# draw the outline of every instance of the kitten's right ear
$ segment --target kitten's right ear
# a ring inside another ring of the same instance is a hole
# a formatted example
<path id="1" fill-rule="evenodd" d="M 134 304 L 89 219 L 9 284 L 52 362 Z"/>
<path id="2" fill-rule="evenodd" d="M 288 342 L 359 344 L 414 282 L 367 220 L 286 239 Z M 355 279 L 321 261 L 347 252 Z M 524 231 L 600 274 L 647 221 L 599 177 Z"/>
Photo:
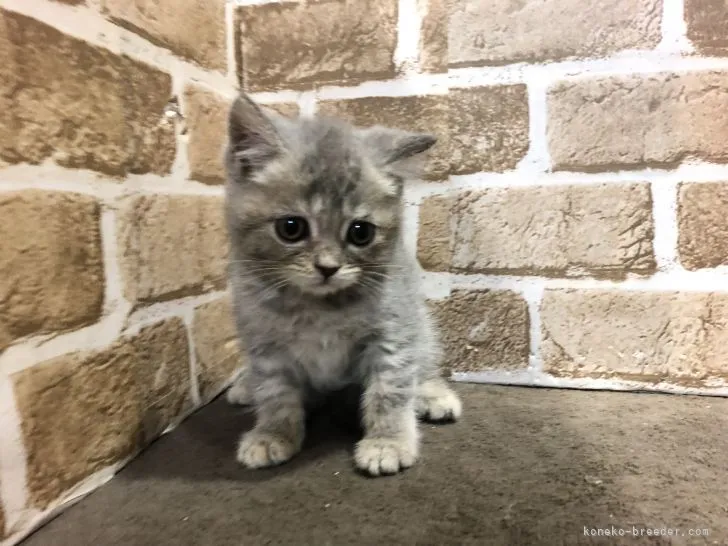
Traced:
<path id="1" fill-rule="evenodd" d="M 270 120 L 260 107 L 242 92 L 234 101 L 230 108 L 228 118 L 228 134 L 230 151 L 233 157 L 246 169 L 258 167 L 275 158 L 282 150 L 281 138 Z"/>

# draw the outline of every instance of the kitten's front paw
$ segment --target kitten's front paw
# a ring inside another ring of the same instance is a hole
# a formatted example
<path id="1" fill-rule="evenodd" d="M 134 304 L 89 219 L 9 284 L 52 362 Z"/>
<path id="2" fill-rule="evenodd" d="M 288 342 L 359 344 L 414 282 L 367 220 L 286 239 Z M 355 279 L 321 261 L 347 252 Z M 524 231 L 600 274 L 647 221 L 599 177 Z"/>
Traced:
<path id="1" fill-rule="evenodd" d="M 237 453 L 237 461 L 249 468 L 262 468 L 277 465 L 285 462 L 292 458 L 300 449 L 299 445 L 287 438 L 281 435 L 264 432 L 259 432 L 254 429 L 243 436 L 240 442 Z"/>
<path id="2" fill-rule="evenodd" d="M 417 448 L 416 443 L 410 440 L 398 438 L 364 438 L 357 445 L 355 449 L 355 463 L 358 468 L 373 476 L 394 474 L 413 465 L 417 457 Z"/>
<path id="3" fill-rule="evenodd" d="M 416 411 L 419 418 L 433 422 L 457 421 L 462 414 L 462 402 L 454 391 L 444 382 L 439 379 L 423 383 L 419 390 L 416 401 Z"/>

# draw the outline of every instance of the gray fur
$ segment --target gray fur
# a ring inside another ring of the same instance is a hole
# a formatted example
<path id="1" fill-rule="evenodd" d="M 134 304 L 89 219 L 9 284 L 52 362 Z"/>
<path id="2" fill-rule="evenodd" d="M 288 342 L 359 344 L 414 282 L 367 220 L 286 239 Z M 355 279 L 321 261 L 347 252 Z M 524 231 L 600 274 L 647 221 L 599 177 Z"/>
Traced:
<path id="1" fill-rule="evenodd" d="M 362 385 L 362 417 L 365 434 L 354 450 L 356 466 L 372 475 L 390 474 L 412 465 L 418 456 L 419 444 L 416 416 L 444 421 L 460 417 L 460 401 L 437 372 L 441 351 L 435 327 L 419 289 L 416 259 L 404 249 L 402 229 L 402 193 L 405 180 L 416 175 L 423 153 L 435 143 L 435 137 L 383 127 L 358 128 L 333 118 L 287 118 L 264 112 L 243 94 L 232 105 L 229 118 L 229 144 L 225 158 L 228 180 L 226 187 L 226 211 L 231 250 L 229 269 L 238 333 L 250 356 L 250 365 L 228 394 L 231 401 L 254 403 L 258 424 L 241 439 L 237 459 L 250 468 L 283 463 L 300 450 L 303 441 L 305 411 L 327 392 L 354 384 Z M 299 216 L 310 221 L 311 237 L 293 245 L 280 240 L 273 229 L 276 217 Z M 362 248 L 345 242 L 346 228 L 355 220 L 366 220 L 377 226 L 373 243 Z M 326 283 L 314 264 L 341 267 Z"/>

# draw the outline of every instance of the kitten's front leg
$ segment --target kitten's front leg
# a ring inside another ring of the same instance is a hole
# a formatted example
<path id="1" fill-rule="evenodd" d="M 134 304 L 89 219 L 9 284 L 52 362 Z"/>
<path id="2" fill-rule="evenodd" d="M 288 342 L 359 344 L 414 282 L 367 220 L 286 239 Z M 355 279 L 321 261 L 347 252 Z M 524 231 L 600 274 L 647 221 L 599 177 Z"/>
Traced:
<path id="1" fill-rule="evenodd" d="M 401 355 L 381 354 L 371 367 L 369 375 L 362 399 L 363 421 L 365 432 L 364 437 L 355 447 L 355 463 L 358 468 L 373 476 L 396 473 L 413 465 L 418 456 L 419 440 L 415 407 L 415 379 L 413 371 L 400 361 Z"/>
<path id="2" fill-rule="evenodd" d="M 249 468 L 261 468 L 280 464 L 287 461 L 300 451 L 305 436 L 305 415 L 303 401 L 303 391 L 290 377 L 274 368 L 263 373 L 259 371 L 249 377 L 254 388 L 253 395 L 256 411 L 256 425 L 252 430 L 243 435 L 238 448 L 237 460 Z"/>

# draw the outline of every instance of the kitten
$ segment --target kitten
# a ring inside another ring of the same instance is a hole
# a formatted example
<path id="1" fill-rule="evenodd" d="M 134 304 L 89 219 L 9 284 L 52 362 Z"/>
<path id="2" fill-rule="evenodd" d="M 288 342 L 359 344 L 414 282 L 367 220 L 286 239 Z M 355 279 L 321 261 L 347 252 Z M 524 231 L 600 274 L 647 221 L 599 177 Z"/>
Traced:
<path id="1" fill-rule="evenodd" d="M 362 386 L 361 407 L 364 435 L 354 449 L 355 466 L 371 475 L 393 474 L 414 464 L 419 452 L 417 417 L 433 421 L 457 420 L 461 413 L 461 402 L 438 372 L 441 351 L 434 325 L 418 287 L 417 262 L 403 246 L 402 219 L 404 180 L 417 175 L 422 154 L 437 141 L 433 136 L 380 127 L 358 128 L 340 120 L 316 117 L 286 118 L 264 111 L 243 94 L 234 101 L 228 117 L 226 212 L 231 249 L 229 272 L 238 331 L 251 363 L 227 394 L 231 402 L 254 404 L 257 425 L 240 440 L 236 459 L 247 467 L 261 468 L 286 462 L 302 448 L 306 410 L 325 394 L 353 384 Z"/>

